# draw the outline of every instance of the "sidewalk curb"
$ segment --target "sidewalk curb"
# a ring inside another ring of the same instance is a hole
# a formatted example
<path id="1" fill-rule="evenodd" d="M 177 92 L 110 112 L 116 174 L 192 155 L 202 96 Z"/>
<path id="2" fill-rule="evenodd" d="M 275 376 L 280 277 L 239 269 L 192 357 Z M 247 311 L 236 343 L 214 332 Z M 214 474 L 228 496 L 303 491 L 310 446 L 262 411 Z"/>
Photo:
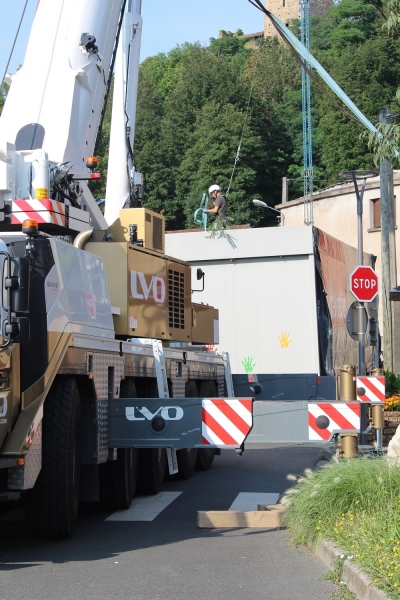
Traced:
<path id="1" fill-rule="evenodd" d="M 352 561 L 345 560 L 343 564 L 343 569 L 342 578 L 349 590 L 355 594 L 358 600 L 390 600 L 390 597 L 384 592 L 375 587 L 369 577 L 361 571 L 360 567 Z M 333 570 L 337 558 L 347 554 L 328 539 L 317 545 L 315 552 L 316 556 L 321 559 L 330 570 Z"/>
<path id="2" fill-rule="evenodd" d="M 358 600 L 391 600 L 387 594 L 375 586 L 370 579 L 353 560 L 344 560 L 343 565 L 342 578 L 349 590 L 355 594 Z M 349 555 L 337 546 L 330 540 L 325 540 L 318 544 L 314 552 L 319 559 L 332 571 L 338 557 Z M 313 469 L 323 468 L 329 465 L 333 453 L 325 450 L 324 455 L 325 460 L 319 460 Z"/>

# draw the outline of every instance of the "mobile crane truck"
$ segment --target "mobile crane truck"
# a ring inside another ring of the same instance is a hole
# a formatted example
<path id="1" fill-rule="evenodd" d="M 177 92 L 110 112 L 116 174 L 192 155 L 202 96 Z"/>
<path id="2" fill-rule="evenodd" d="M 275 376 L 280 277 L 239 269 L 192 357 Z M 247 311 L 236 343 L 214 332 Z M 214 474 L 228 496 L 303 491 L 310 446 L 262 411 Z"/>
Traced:
<path id="1" fill-rule="evenodd" d="M 80 500 L 100 501 L 108 509 L 128 508 L 136 489 L 148 494 L 159 492 L 166 467 L 188 479 L 196 467 L 210 469 L 217 447 L 241 447 L 252 426 L 252 399 L 234 399 L 227 357 L 204 351 L 202 345 L 218 343 L 218 310 L 191 302 L 191 271 L 189 263 L 164 255 L 164 218 L 140 205 L 142 176 L 135 172 L 133 160 L 134 126 L 141 29 L 141 0 L 41 0 L 37 8 L 23 65 L 9 81 L 10 88 L 0 120 L 0 271 L 2 275 L 0 314 L 0 496 L 4 501 L 23 496 L 27 521 L 40 536 L 51 538 L 70 536 Z M 115 65 L 115 79 L 105 213 L 104 217 L 88 187 L 88 182 L 99 177 L 93 151 Z M 185 342 L 181 348 L 169 348 L 169 342 Z M 225 385 L 229 398 L 223 399 Z"/>

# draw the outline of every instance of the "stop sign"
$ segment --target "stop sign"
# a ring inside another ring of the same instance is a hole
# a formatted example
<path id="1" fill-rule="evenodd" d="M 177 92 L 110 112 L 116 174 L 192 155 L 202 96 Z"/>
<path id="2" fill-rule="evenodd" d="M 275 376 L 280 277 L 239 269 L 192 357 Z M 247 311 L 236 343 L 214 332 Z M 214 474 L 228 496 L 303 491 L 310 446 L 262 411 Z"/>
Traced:
<path id="1" fill-rule="evenodd" d="M 378 292 L 378 277 L 374 270 L 369 266 L 359 266 L 350 274 L 350 290 L 355 297 L 360 302 L 369 302 L 374 299 Z"/>

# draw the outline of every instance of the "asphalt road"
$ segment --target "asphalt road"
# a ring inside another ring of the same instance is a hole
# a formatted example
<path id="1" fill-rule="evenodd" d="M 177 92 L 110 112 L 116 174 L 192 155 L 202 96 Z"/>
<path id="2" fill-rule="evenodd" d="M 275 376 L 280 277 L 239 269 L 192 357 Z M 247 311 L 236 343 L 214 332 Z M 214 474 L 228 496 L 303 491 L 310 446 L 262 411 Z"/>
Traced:
<path id="1" fill-rule="evenodd" d="M 162 491 L 182 493 L 152 521 L 105 521 L 110 514 L 99 509 L 97 505 L 82 505 L 73 539 L 61 541 L 42 541 L 29 536 L 18 508 L 0 517 L 0 600 L 104 600 L 108 599 L 155 600 L 261 600 L 323 600 L 335 589 L 330 583 L 320 578 L 326 570 L 322 563 L 308 552 L 291 546 L 287 532 L 261 529 L 230 529 L 206 530 L 196 528 L 197 510 L 228 510 L 240 492 L 282 493 L 288 486 L 287 473 L 299 473 L 317 462 L 319 449 L 305 447 L 275 448 L 247 451 L 239 459 L 233 451 L 224 451 L 215 460 L 213 468 L 207 472 L 196 472 L 190 481 L 167 480 Z"/>

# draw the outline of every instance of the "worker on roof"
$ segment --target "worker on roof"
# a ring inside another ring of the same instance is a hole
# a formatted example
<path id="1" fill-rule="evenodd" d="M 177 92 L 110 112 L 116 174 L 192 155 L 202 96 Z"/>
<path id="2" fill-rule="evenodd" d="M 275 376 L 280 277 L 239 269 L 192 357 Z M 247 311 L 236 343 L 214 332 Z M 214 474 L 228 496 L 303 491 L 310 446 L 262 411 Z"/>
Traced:
<path id="1" fill-rule="evenodd" d="M 208 193 L 212 198 L 213 208 L 207 209 L 203 209 L 203 212 L 215 214 L 217 222 L 222 226 L 226 227 L 227 217 L 227 201 L 225 197 L 221 194 L 221 188 L 215 184 L 209 187 Z"/>

